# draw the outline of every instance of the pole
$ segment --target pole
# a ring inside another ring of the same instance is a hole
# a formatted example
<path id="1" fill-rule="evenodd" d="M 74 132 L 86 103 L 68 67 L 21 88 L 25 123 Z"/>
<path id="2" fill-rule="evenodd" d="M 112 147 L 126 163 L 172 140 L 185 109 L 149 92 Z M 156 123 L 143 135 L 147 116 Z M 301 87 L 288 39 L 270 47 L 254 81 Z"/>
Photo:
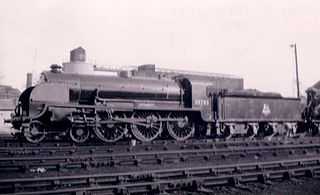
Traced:
<path id="1" fill-rule="evenodd" d="M 294 51 L 295 62 L 296 72 L 296 79 L 297 91 L 297 95 L 298 99 L 300 96 L 300 92 L 299 79 L 298 59 L 297 54 L 297 48 L 296 43 L 295 43 L 290 46 L 294 48 Z"/>

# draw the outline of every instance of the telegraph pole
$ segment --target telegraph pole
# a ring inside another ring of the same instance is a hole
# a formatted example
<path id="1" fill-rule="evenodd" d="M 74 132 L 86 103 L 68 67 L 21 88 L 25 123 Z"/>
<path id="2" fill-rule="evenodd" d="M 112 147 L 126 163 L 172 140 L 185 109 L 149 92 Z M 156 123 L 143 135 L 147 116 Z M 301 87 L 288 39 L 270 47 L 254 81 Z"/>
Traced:
<path id="1" fill-rule="evenodd" d="M 298 60 L 297 53 L 297 48 L 296 43 L 292 44 L 289 46 L 294 49 L 295 64 L 296 70 L 296 78 L 297 94 L 298 99 L 300 97 L 300 93 L 299 78 Z"/>

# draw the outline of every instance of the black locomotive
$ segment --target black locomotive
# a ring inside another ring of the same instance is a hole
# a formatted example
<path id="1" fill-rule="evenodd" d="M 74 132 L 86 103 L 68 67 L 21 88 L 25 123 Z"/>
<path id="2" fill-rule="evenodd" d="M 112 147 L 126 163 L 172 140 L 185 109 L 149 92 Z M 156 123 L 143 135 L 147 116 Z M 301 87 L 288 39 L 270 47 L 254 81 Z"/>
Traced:
<path id="1" fill-rule="evenodd" d="M 243 78 L 221 75 L 178 72 L 166 72 L 156 71 L 154 65 L 144 65 L 128 74 L 120 73 L 119 76 L 108 76 L 88 75 L 73 73 L 66 73 L 58 70 L 58 66 L 53 66 L 51 71 L 42 72 L 41 81 L 36 85 L 27 89 L 19 96 L 19 101 L 11 120 L 14 128 L 30 142 L 37 143 L 48 137 L 60 139 L 67 137 L 71 138 L 74 142 L 81 143 L 92 137 L 96 137 L 105 142 L 115 142 L 123 138 L 137 139 L 144 142 L 148 142 L 161 137 L 166 138 L 170 137 L 181 142 L 191 137 L 223 137 L 227 138 L 237 135 L 252 137 L 259 135 L 265 136 L 282 135 L 292 135 L 300 131 L 306 122 L 306 117 L 302 117 L 302 113 L 310 118 L 311 109 L 314 110 L 314 105 L 308 105 L 309 112 L 305 112 L 305 107 L 298 98 L 285 98 L 275 93 L 263 93 L 256 90 L 243 90 Z"/>

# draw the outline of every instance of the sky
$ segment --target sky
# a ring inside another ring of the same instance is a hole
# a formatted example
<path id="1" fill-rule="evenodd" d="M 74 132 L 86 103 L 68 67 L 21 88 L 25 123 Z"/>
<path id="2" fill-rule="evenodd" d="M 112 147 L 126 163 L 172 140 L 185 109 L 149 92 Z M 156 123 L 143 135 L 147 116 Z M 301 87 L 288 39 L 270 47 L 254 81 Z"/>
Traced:
<path id="1" fill-rule="evenodd" d="M 286 96 L 295 96 L 295 70 L 293 50 L 289 44 L 297 43 L 300 79 L 302 91 L 320 79 L 318 64 L 319 60 L 320 30 L 320 0 L 224 0 L 124 0 L 30 0 L 26 1 L 10 0 L 0 0 L 0 83 L 23 89 L 25 85 L 26 72 L 38 73 L 48 69 L 51 64 L 60 64 L 69 60 L 69 51 L 79 46 L 86 48 L 88 61 L 102 66 L 107 65 L 118 66 L 144 64 L 156 64 L 156 67 L 206 72 L 233 74 L 244 78 L 246 88 L 254 88 L 264 91 L 271 91 L 278 92 Z"/>

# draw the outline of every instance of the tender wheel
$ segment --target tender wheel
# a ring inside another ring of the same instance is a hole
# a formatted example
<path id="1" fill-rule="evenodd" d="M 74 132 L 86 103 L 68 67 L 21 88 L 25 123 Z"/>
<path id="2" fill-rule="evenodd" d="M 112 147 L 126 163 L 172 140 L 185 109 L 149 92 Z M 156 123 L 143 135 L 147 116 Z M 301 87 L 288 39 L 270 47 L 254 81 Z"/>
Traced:
<path id="1" fill-rule="evenodd" d="M 310 128 L 309 133 L 313 136 L 318 135 L 316 134 L 320 134 L 320 124 L 316 123 L 314 125 L 313 123 L 311 127 Z"/>
<path id="2" fill-rule="evenodd" d="M 88 128 L 84 127 L 72 127 L 69 132 L 69 135 L 72 140 L 77 143 L 83 143 L 88 140 L 89 136 L 90 136 L 90 132 Z"/>
<path id="3" fill-rule="evenodd" d="M 38 143 L 42 141 L 45 138 L 46 134 L 45 128 L 43 124 L 39 121 L 32 121 L 31 123 L 30 121 L 29 127 L 25 128 L 24 129 L 24 136 L 26 140 L 32 143 Z"/>
<path id="4" fill-rule="evenodd" d="M 139 140 L 143 142 L 148 142 L 154 140 L 162 131 L 162 123 L 160 120 L 159 122 L 160 116 L 152 113 L 146 112 L 140 112 L 138 113 L 134 113 L 132 116 L 132 122 L 131 129 L 134 136 Z"/>
<path id="5" fill-rule="evenodd" d="M 183 141 L 187 139 L 193 135 L 195 130 L 195 124 L 192 122 L 190 120 L 187 115 L 185 115 L 182 113 L 170 113 L 168 117 L 167 126 L 168 131 L 171 136 L 172 137 L 176 140 L 179 141 Z"/>
<path id="6" fill-rule="evenodd" d="M 231 128 L 233 128 L 229 125 L 223 125 L 223 128 L 221 129 L 221 133 L 224 139 L 225 138 L 227 140 L 231 138 L 232 137 L 232 133 Z"/>
<path id="7" fill-rule="evenodd" d="M 261 137 L 266 137 L 274 134 L 274 127 L 268 123 L 264 123 L 262 124 L 261 124 L 258 131 L 258 135 Z"/>
<path id="8" fill-rule="evenodd" d="M 123 114 L 116 114 L 113 116 L 113 120 L 108 117 L 102 117 L 98 123 L 95 129 L 95 132 L 98 138 L 105 142 L 109 143 L 111 142 L 115 142 L 122 138 L 127 132 L 127 124 L 123 122 L 121 122 L 121 119 L 125 119 L 125 115 Z"/>
<path id="9" fill-rule="evenodd" d="M 256 135 L 257 131 L 256 127 L 253 125 L 247 124 L 247 125 L 246 129 L 247 127 L 246 137 L 249 137 L 251 139 Z"/>

